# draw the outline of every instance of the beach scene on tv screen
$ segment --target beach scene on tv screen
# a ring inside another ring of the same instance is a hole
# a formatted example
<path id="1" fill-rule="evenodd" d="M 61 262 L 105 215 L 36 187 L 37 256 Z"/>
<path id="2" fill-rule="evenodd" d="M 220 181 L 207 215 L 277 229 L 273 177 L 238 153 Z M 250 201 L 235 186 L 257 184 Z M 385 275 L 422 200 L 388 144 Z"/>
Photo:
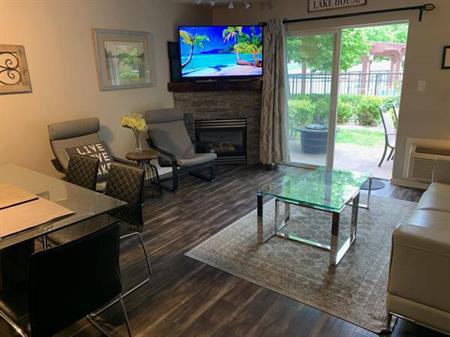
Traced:
<path id="1" fill-rule="evenodd" d="M 211 26 L 207 27 L 179 27 L 182 74 L 183 77 L 205 77 L 262 76 L 262 51 L 263 47 L 262 32 L 262 26 Z"/>

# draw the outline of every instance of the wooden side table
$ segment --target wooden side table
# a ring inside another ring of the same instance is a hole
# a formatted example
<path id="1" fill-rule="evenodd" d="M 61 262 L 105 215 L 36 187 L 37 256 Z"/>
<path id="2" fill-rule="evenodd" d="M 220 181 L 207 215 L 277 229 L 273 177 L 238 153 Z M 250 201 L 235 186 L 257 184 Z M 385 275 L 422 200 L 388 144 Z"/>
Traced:
<path id="1" fill-rule="evenodd" d="M 158 172 L 156 166 L 150 162 L 155 159 L 159 156 L 159 152 L 150 149 L 139 152 L 130 152 L 125 155 L 127 159 L 132 161 L 136 161 L 140 167 L 145 171 L 144 180 L 144 187 L 145 191 L 144 194 L 146 199 L 148 195 L 148 190 L 153 186 L 151 185 L 156 185 L 161 196 L 162 194 L 162 188 Z"/>

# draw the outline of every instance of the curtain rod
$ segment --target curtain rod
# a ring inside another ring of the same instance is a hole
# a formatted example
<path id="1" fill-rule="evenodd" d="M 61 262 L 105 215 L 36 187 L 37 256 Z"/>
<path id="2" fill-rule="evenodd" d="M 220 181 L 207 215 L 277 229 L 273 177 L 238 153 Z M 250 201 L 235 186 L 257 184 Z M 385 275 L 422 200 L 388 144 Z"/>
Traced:
<path id="1" fill-rule="evenodd" d="M 428 4 L 414 6 L 394 8 L 388 9 L 369 11 L 352 13 L 341 14 L 325 16 L 319 16 L 307 18 L 291 19 L 286 19 L 282 22 L 286 24 L 292 23 L 312 21 L 321 20 L 341 18 L 345 18 L 349 17 L 366 15 L 393 12 L 405 11 L 418 10 L 419 12 L 419 21 L 422 21 L 423 13 L 425 11 L 432 11 L 437 7 L 431 3 L 426 3 Z M 264 26 L 266 23 L 263 23 Z"/>

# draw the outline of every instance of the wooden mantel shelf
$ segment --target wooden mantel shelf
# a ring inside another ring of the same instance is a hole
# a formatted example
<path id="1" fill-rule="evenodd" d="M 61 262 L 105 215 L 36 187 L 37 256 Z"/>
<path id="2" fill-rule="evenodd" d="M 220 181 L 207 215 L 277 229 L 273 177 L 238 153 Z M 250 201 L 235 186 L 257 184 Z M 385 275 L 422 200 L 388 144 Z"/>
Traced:
<path id="1" fill-rule="evenodd" d="M 232 80 L 222 81 L 194 81 L 176 82 L 172 82 L 168 83 L 168 91 L 173 92 L 189 92 L 222 91 L 234 91 L 257 90 L 262 90 L 262 80 L 257 79 L 255 80 Z"/>

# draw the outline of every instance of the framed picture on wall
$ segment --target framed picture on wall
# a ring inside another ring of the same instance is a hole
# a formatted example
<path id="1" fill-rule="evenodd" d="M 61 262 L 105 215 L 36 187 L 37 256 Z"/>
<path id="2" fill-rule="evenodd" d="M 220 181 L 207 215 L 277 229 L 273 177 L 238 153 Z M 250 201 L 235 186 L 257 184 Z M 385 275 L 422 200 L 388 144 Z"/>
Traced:
<path id="1" fill-rule="evenodd" d="M 450 46 L 444 46 L 443 49 L 442 61 L 442 65 L 441 68 L 444 69 L 450 69 Z"/>
<path id="2" fill-rule="evenodd" d="M 147 32 L 141 32 L 99 29 L 94 29 L 93 32 L 98 74 L 99 84 L 101 90 L 110 90 L 136 88 L 154 86 L 155 76 L 153 66 L 153 58 L 151 34 Z"/>
<path id="3" fill-rule="evenodd" d="M 32 91 L 26 56 L 24 47 L 19 45 L 0 45 L 0 94 L 5 94 L 26 93 Z"/>

